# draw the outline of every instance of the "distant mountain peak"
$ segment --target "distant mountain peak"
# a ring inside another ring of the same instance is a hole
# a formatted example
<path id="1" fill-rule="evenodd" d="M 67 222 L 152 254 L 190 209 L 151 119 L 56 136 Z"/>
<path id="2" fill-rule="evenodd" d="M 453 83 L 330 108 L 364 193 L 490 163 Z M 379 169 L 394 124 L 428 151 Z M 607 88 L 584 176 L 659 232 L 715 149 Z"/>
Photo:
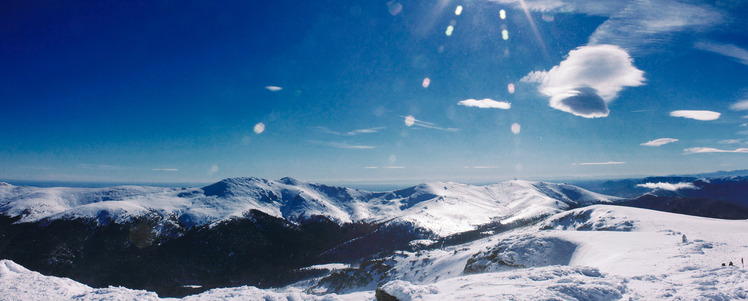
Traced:
<path id="1" fill-rule="evenodd" d="M 280 179 L 279 178 L 278 182 L 288 185 L 298 185 L 302 183 L 302 182 L 294 178 L 290 177 L 284 177 Z"/>
<path id="2" fill-rule="evenodd" d="M 201 188 L 206 196 L 217 196 L 221 197 L 238 195 L 237 194 L 241 191 L 249 187 L 255 187 L 259 185 L 267 185 L 271 182 L 263 178 L 251 177 L 237 177 L 233 178 L 227 178 L 213 184 Z"/>

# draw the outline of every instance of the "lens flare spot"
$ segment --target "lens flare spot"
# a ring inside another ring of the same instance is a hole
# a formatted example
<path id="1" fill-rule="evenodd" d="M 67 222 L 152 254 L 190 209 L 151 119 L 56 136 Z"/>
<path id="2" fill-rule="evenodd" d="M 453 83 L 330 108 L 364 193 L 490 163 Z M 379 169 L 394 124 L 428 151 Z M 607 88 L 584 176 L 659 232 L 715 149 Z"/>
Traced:
<path id="1" fill-rule="evenodd" d="M 461 5 L 458 5 L 455 10 L 455 15 L 459 16 L 462 12 L 463 8 Z"/>
<path id="2" fill-rule="evenodd" d="M 515 165 L 515 170 L 520 171 L 524 170 L 523 169 L 523 165 L 520 163 L 519 163 Z"/>
<path id="3" fill-rule="evenodd" d="M 545 12 L 542 16 L 542 20 L 543 20 L 547 22 L 553 22 L 554 20 L 554 15 L 550 14 L 545 14 Z"/>
<path id="4" fill-rule="evenodd" d="M 500 19 L 504 20 L 505 18 L 506 20 L 506 11 L 502 9 L 501 9 L 499 13 L 500 17 Z"/>
<path id="5" fill-rule="evenodd" d="M 428 88 L 430 84 L 431 81 L 430 78 L 426 77 L 427 78 L 424 78 L 422 82 L 422 86 L 425 88 Z"/>
<path id="6" fill-rule="evenodd" d="M 393 0 L 387 3 L 388 9 L 390 14 L 394 16 L 398 14 L 402 11 L 403 6 L 399 3 Z"/>
<path id="7" fill-rule="evenodd" d="M 509 83 L 507 86 L 507 89 L 510 94 L 513 94 L 515 91 L 515 87 L 513 83 Z"/>
<path id="8" fill-rule="evenodd" d="M 511 130 L 515 135 L 520 133 L 521 129 L 521 128 L 520 124 L 516 123 L 513 123 L 511 126 Z"/>
<path id="9" fill-rule="evenodd" d="M 257 123 L 254 127 L 254 131 L 256 134 L 260 134 L 265 131 L 265 125 L 261 122 L 259 123 Z"/>
<path id="10" fill-rule="evenodd" d="M 445 33 L 447 36 L 451 36 L 453 32 L 454 28 L 454 26 L 453 25 L 449 25 L 446 30 Z"/>
<path id="11" fill-rule="evenodd" d="M 414 125 L 415 121 L 415 118 L 411 115 L 409 115 L 404 118 L 405 125 L 409 127 Z"/>
<path id="12" fill-rule="evenodd" d="M 504 40 L 508 40 L 509 37 L 508 30 L 504 29 L 503 31 L 502 29 L 502 39 Z"/>
<path id="13" fill-rule="evenodd" d="M 217 165 L 213 165 L 208 169 L 207 174 L 210 175 L 214 174 L 219 171 L 219 167 Z"/>

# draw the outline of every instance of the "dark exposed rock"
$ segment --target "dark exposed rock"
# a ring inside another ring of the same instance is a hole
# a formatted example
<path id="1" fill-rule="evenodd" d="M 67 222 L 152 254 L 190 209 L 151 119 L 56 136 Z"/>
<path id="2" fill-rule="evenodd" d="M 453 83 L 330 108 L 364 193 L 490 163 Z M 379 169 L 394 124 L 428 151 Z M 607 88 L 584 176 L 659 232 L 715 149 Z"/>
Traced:
<path id="1" fill-rule="evenodd" d="M 377 301 L 399 301 L 399 299 L 389 294 L 382 289 L 381 288 L 377 288 L 375 292 L 375 297 Z"/>

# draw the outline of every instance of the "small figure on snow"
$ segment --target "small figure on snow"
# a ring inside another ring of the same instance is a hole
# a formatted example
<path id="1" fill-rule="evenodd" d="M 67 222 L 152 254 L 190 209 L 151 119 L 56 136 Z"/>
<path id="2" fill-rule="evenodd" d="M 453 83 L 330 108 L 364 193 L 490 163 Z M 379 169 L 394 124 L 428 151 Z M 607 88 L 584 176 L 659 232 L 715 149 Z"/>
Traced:
<path id="1" fill-rule="evenodd" d="M 732 261 L 730 261 L 729 264 L 729 266 L 734 266 Z"/>
<path id="2" fill-rule="evenodd" d="M 682 237 L 682 241 L 685 245 L 686 242 L 687 244 L 688 242 L 687 238 L 685 234 L 683 234 Z"/>

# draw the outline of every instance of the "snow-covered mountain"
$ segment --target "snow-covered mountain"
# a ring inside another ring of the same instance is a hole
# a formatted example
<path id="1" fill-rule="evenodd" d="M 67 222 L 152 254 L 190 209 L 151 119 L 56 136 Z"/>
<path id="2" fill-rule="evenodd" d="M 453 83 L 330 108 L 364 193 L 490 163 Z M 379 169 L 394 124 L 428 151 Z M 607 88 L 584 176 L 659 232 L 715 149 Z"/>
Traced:
<path id="1" fill-rule="evenodd" d="M 21 216 L 20 222 L 32 222 L 42 220 L 85 218 L 122 223 L 139 216 L 149 216 L 176 223 L 188 228 L 239 217 L 252 209 L 293 222 L 298 222 L 317 216 L 323 216 L 341 224 L 356 222 L 373 223 L 410 224 L 441 236 L 449 235 L 474 229 L 478 225 L 497 220 L 531 219 L 556 213 L 571 208 L 597 203 L 609 203 L 619 198 L 594 193 L 571 185 L 523 181 L 512 181 L 486 186 L 477 186 L 455 183 L 430 183 L 390 192 L 371 192 L 304 182 L 289 178 L 273 181 L 256 178 L 231 178 L 200 188 L 174 188 L 131 186 L 123 186 L 108 188 L 43 188 L 14 186 L 6 183 L 0 186 L 0 213 L 12 217 Z"/>
<path id="2" fill-rule="evenodd" d="M 316 269 L 301 269 L 305 266 L 332 263 L 354 264 L 364 259 L 385 256 L 396 250 L 414 250 L 453 245 L 517 227 L 569 209 L 592 204 L 614 202 L 617 198 L 593 193 L 570 185 L 523 181 L 513 181 L 485 186 L 477 186 L 454 183 L 428 183 L 390 192 L 371 192 L 304 182 L 289 178 L 273 181 L 255 178 L 231 178 L 200 188 L 176 188 L 129 186 L 105 188 L 41 188 L 0 184 L 0 258 L 6 258 L 43 273 L 69 277 L 93 286 L 116 284 L 141 289 L 150 289 L 169 296 L 182 296 L 215 287 L 240 284 L 278 286 L 323 273 Z M 201 283 L 201 289 L 190 289 L 191 283 Z"/>
<path id="3" fill-rule="evenodd" d="M 399 251 L 389 256 L 365 261 L 354 267 L 339 265 L 338 270 L 327 276 L 304 281 L 282 288 L 264 289 L 248 286 L 215 289 L 182 298 L 184 300 L 371 300 L 378 298 L 394 297 L 398 300 L 493 300 L 502 299 L 525 300 L 551 299 L 558 300 L 732 300 L 748 298 L 748 272 L 740 261 L 748 252 L 748 220 L 734 221 L 689 216 L 621 206 L 594 205 L 561 212 L 544 218 L 541 222 L 454 246 L 417 251 Z M 62 300 L 66 299 L 87 300 L 120 299 L 161 300 L 155 293 L 118 287 L 93 288 L 65 278 L 45 276 L 27 269 L 11 261 L 3 260 L 0 264 L 0 295 L 10 299 Z"/>
<path id="4" fill-rule="evenodd" d="M 0 183 L 0 255 L 0 265 L 0 295 L 13 299 L 129 299 L 158 300 L 160 296 L 182 297 L 186 300 L 245 299 L 352 300 L 396 297 L 400 300 L 550 299 L 571 300 L 651 299 L 748 299 L 748 274 L 739 261 L 748 253 L 748 220 L 726 220 L 689 216 L 622 206 L 632 201 L 599 194 L 572 185 L 525 181 L 511 181 L 484 186 L 436 182 L 388 192 L 373 192 L 309 183 L 287 178 L 274 181 L 255 178 L 232 178 L 199 188 L 173 188 L 130 186 L 103 188 L 35 188 Z"/>

